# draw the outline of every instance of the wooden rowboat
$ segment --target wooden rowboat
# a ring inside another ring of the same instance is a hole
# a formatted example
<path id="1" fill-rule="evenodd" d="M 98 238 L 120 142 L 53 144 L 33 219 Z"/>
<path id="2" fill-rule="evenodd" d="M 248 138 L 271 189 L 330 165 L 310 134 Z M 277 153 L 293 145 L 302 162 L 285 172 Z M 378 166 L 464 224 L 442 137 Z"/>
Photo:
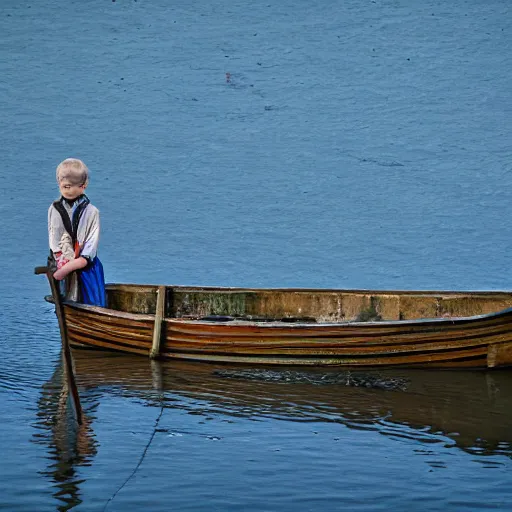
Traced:
<path id="1" fill-rule="evenodd" d="M 348 367 L 391 367 L 395 366 L 449 368 L 494 368 L 512 365 L 512 292 L 394 291 L 300 289 L 262 289 L 122 284 L 109 284 L 107 288 L 107 308 L 63 301 L 63 325 L 61 329 L 72 347 L 94 347 L 149 356 L 153 358 L 275 365 L 330 365 Z"/>

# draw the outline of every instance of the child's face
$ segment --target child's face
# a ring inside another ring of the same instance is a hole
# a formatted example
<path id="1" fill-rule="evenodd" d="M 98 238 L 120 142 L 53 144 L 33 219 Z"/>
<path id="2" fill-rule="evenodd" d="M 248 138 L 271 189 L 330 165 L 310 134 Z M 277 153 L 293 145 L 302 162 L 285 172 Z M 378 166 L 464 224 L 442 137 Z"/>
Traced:
<path id="1" fill-rule="evenodd" d="M 61 179 L 59 182 L 59 188 L 62 195 L 65 199 L 71 200 L 75 199 L 84 193 L 86 186 L 85 184 L 79 185 L 73 184 L 70 180 L 66 179 Z"/>

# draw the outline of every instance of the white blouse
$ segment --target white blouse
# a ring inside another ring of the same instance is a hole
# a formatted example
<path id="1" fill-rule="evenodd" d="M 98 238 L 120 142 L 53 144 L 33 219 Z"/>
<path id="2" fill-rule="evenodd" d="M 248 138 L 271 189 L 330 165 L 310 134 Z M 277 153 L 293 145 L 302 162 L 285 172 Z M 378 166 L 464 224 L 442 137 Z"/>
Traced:
<path id="1" fill-rule="evenodd" d="M 77 232 L 77 240 L 80 246 L 80 256 L 86 257 L 92 260 L 97 254 L 100 231 L 100 223 L 99 210 L 91 204 L 88 204 L 82 214 Z M 59 244 L 66 230 L 60 214 L 52 204 L 48 211 L 49 246 L 53 253 L 61 252 L 61 249 Z M 71 221 L 72 217 L 73 207 L 69 205 L 66 201 L 62 201 Z"/>

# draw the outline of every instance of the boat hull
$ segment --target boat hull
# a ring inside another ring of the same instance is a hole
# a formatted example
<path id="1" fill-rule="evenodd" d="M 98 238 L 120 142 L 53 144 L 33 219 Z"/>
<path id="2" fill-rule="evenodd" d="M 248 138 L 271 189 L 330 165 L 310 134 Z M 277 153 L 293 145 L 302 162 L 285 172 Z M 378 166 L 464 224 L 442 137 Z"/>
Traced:
<path id="1" fill-rule="evenodd" d="M 317 365 L 365 368 L 376 367 L 495 368 L 512 366 L 512 309 L 503 312 L 460 318 L 441 318 L 421 320 L 365 322 L 313 323 L 260 322 L 239 320 L 215 321 L 168 318 L 161 319 L 158 358 L 179 359 L 231 363 L 242 363 L 272 365 Z M 155 315 L 130 313 L 67 302 L 64 306 L 66 326 L 70 344 L 75 347 L 92 347 L 149 356 L 154 345 Z"/>

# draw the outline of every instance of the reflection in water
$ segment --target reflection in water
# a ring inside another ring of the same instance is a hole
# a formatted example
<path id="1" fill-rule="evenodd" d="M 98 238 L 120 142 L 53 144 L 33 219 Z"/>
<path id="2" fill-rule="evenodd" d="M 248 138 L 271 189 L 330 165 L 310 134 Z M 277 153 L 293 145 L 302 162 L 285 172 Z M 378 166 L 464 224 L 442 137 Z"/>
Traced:
<path id="1" fill-rule="evenodd" d="M 392 379 L 408 379 L 407 390 L 389 391 L 346 386 L 338 384 L 326 385 L 231 379 L 219 377 L 218 372 L 225 367 L 200 363 L 174 362 L 156 362 L 140 357 L 88 350 L 74 351 L 76 375 L 84 408 L 85 423 L 78 429 L 66 405 L 65 381 L 60 363 L 49 383 L 44 386 L 39 405 L 37 441 L 49 444 L 52 463 L 46 474 L 52 478 L 58 488 L 55 496 L 64 503 L 59 510 L 68 510 L 80 503 L 80 481 L 77 477 L 77 468 L 91 463 L 97 448 L 91 425 L 91 415 L 105 393 L 130 397 L 162 410 L 178 409 L 208 417 L 223 415 L 247 418 L 253 421 L 268 419 L 307 422 L 336 422 L 352 429 L 376 431 L 390 438 L 418 441 L 417 456 L 429 456 L 428 444 L 441 443 L 450 448 L 455 447 L 479 456 L 494 455 L 512 456 L 512 410 L 509 405 L 512 394 L 512 372 L 431 371 L 409 370 L 378 371 L 379 375 Z M 327 373 L 336 373 L 337 369 L 307 369 L 308 374 L 316 371 L 320 378 Z"/>
<path id="2" fill-rule="evenodd" d="M 154 362 L 141 357 L 86 350 L 74 351 L 77 379 L 81 389 L 102 389 L 109 393 L 120 393 L 143 400 L 147 404 L 184 409 L 196 413 L 230 415 L 254 419 L 271 418 L 292 421 L 325 422 L 338 422 L 351 428 L 376 430 L 390 437 L 406 437 L 423 441 L 442 442 L 479 455 L 512 455 L 512 410 L 509 405 L 512 398 L 512 372 L 506 371 L 487 372 L 414 370 L 390 370 L 377 372 L 385 379 L 405 379 L 408 383 L 406 390 L 388 391 L 347 386 L 338 384 L 326 385 L 260 381 L 222 378 L 216 375 L 227 366 L 182 362 Z M 315 371 L 321 377 L 341 370 L 318 368 L 307 370 L 308 375 Z"/>
<path id="3" fill-rule="evenodd" d="M 76 423 L 73 410 L 69 403 L 70 399 L 62 359 L 61 359 L 50 380 L 43 386 L 41 396 L 38 402 L 37 422 L 34 426 L 38 431 L 34 436 L 34 441 L 49 446 L 49 458 L 51 462 L 47 470 L 42 474 L 51 478 L 57 488 L 53 496 L 61 502 L 57 509 L 62 512 L 69 510 L 81 503 L 79 486 L 81 482 L 77 475 L 77 467 L 89 464 L 96 453 L 96 444 L 91 427 L 91 409 L 95 408 L 95 397 L 89 393 L 83 393 L 81 397 L 85 409 L 81 426 Z M 87 406 L 92 401 L 92 408 Z"/>

